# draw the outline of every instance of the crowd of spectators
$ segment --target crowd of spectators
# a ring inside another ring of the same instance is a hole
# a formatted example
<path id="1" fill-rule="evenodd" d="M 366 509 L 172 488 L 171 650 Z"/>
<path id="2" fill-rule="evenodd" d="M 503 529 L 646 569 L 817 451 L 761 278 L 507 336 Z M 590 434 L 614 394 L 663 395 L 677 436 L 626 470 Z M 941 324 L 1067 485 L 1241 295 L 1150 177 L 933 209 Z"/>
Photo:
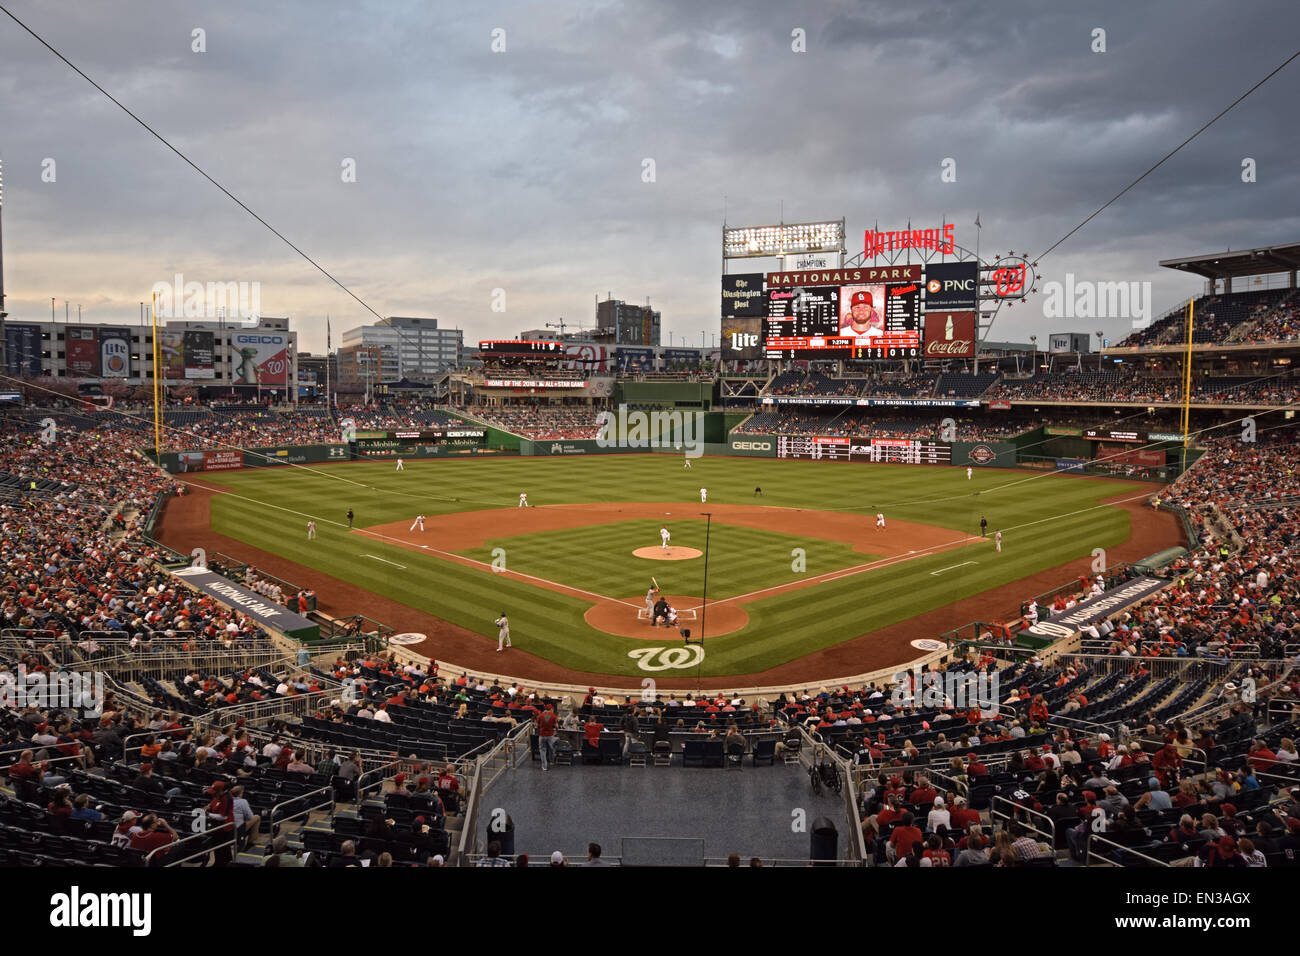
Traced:
<path id="1" fill-rule="evenodd" d="M 563 405 L 541 406 L 506 405 L 502 406 L 476 406 L 472 408 L 457 408 L 459 412 L 494 426 L 532 440 L 579 439 L 593 439 L 598 436 L 601 428 L 598 416 L 602 409 L 591 405 Z"/>
<path id="2" fill-rule="evenodd" d="M 752 416 L 734 430 L 734 434 L 778 434 L 942 440 L 942 418 L 950 418 L 956 423 L 952 441 L 983 441 L 999 439 L 1023 433 L 1042 422 L 1029 416 L 1000 415 L 986 420 L 954 415 L 919 417 L 915 414 L 881 412 L 879 408 L 840 408 L 816 409 L 805 406 L 794 406 L 775 411 L 764 411 Z"/>
<path id="3" fill-rule="evenodd" d="M 1300 298 L 1294 289 L 1273 289 L 1227 295 L 1199 296 L 1194 305 L 1193 340 L 1194 344 L 1264 344 L 1294 342 L 1300 334 Z M 1182 344 L 1186 339 L 1186 318 L 1184 310 L 1180 309 L 1146 327 L 1130 334 L 1119 345 L 1124 347 Z"/>

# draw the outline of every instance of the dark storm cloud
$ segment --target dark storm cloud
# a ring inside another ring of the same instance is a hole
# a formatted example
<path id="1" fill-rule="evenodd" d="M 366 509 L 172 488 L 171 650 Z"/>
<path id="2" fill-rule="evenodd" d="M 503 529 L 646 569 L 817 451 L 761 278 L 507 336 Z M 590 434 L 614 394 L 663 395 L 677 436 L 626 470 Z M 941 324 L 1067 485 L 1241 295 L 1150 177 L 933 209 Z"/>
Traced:
<path id="1" fill-rule="evenodd" d="M 505 335 L 552 320 L 590 320 L 597 291 L 662 307 L 668 328 L 694 342 L 715 325 L 722 214 L 733 224 L 847 217 L 852 250 L 866 227 L 957 222 L 959 242 L 975 245 L 974 214 L 984 222 L 980 251 L 1041 251 L 1292 52 L 1300 16 L 1291 0 L 1233 3 L 1191 0 L 1134 4 L 761 2 L 734 4 L 664 3 L 324 4 L 18 3 L 15 12 L 384 314 L 434 315 L 475 337 Z M 306 348 L 321 348 L 327 311 L 337 332 L 370 317 L 17 28 L 0 16 L 0 129 L 6 177 L 6 278 L 12 315 L 38 319 L 52 296 L 85 305 L 95 320 L 133 319 L 151 284 L 180 270 L 192 279 L 261 281 L 263 310 L 300 321 Z M 1047 275 L 1155 281 L 1157 309 L 1195 291 L 1195 283 L 1156 267 L 1157 259 L 1298 238 L 1295 102 L 1300 64 L 1293 65 L 1043 262 Z M 1002 314 L 994 338 L 1022 337 L 1045 328 L 1032 306 Z M 1258 160 L 1259 182 L 1240 183 L 1242 157 Z M 40 182 L 41 160 L 58 161 L 58 183 Z M 190 52 L 192 28 L 206 29 L 208 53 Z M 1107 53 L 1090 52 L 1092 28 L 1106 29 Z M 344 157 L 357 160 L 358 182 L 339 181 Z M 940 183 L 940 162 L 957 161 L 957 183 Z M 506 288 L 508 313 L 491 313 L 490 295 Z M 807 53 L 791 52 L 791 30 L 806 31 Z M 507 52 L 490 52 L 493 29 L 505 29 Z M 655 161 L 656 182 L 641 181 L 644 159 Z"/>

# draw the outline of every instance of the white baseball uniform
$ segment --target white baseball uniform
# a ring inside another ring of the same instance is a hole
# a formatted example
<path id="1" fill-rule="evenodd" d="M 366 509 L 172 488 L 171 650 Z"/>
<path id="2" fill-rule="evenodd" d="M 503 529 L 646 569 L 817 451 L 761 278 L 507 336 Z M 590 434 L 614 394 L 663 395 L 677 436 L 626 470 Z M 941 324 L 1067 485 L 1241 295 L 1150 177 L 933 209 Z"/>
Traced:
<path id="1" fill-rule="evenodd" d="M 418 525 L 419 530 L 423 532 L 425 530 L 424 523 L 425 516 L 420 513 L 415 519 L 409 530 L 414 531 Z"/>
<path id="2" fill-rule="evenodd" d="M 307 539 L 312 540 L 316 538 L 316 525 L 314 521 L 308 521 L 307 530 Z"/>
<path id="3" fill-rule="evenodd" d="M 971 480 L 973 472 L 972 467 L 968 466 L 966 470 L 967 472 L 967 476 L 968 480 Z"/>
<path id="4" fill-rule="evenodd" d="M 529 507 L 526 493 L 521 493 L 519 497 L 519 502 L 518 507 Z"/>
<path id="5" fill-rule="evenodd" d="M 499 627 L 498 647 L 497 651 L 501 651 L 505 647 L 511 647 L 509 624 L 508 619 L 504 614 L 494 622 Z"/>
<path id="6" fill-rule="evenodd" d="M 668 543 L 670 539 L 670 535 L 666 528 L 661 528 L 662 549 L 667 550 L 668 548 Z"/>
<path id="7" fill-rule="evenodd" d="M 995 544 L 997 553 L 1000 553 L 1002 549 L 1002 534 L 999 529 L 995 534 Z"/>
<path id="8" fill-rule="evenodd" d="M 706 503 L 707 495 L 707 489 L 702 487 L 700 490 L 701 503 Z"/>
<path id="9" fill-rule="evenodd" d="M 396 471 L 404 471 L 404 463 L 402 459 L 398 458 L 396 462 Z"/>
<path id="10" fill-rule="evenodd" d="M 645 601 L 647 616 L 653 623 L 653 608 L 655 600 L 655 590 L 653 587 L 648 590 Z"/>
<path id="11" fill-rule="evenodd" d="M 876 518 L 876 528 L 885 528 L 885 518 L 883 513 L 877 513 Z"/>
<path id="12" fill-rule="evenodd" d="M 686 457 L 684 460 L 684 469 L 690 469 L 693 467 L 690 458 Z"/>

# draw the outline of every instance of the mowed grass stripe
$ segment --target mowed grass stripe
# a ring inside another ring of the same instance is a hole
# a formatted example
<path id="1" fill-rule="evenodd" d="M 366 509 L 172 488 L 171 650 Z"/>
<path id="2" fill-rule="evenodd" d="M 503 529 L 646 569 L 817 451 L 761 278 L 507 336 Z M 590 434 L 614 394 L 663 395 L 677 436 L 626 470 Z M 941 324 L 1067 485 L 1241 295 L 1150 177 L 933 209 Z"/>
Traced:
<path id="1" fill-rule="evenodd" d="M 344 483 L 293 467 L 204 475 L 255 501 L 217 495 L 211 508 L 215 530 L 467 628 L 495 643 L 493 619 L 502 608 L 509 612 L 518 644 L 567 667 L 608 673 L 639 674 L 626 652 L 646 643 L 597 632 L 582 619 L 589 602 L 339 529 L 349 506 L 356 511 L 358 527 L 448 512 L 514 505 L 522 489 L 535 504 L 649 501 L 665 503 L 665 511 L 699 512 L 698 487 L 708 486 L 710 501 L 870 513 L 881 507 L 889 519 L 918 521 L 977 536 L 980 514 L 1007 533 L 1001 557 L 988 542 L 916 559 L 807 589 L 759 599 L 747 606 L 752 623 L 735 636 L 709 640 L 703 674 L 747 674 L 797 657 L 1119 542 L 1127 535 L 1127 513 L 1097 506 L 1098 498 L 1149 491 L 1143 485 L 1017 472 L 979 472 L 968 483 L 963 469 L 738 459 L 700 459 L 686 472 L 679 456 L 609 456 L 586 459 L 516 459 L 410 462 L 401 474 L 387 461 L 321 467 L 317 472 L 347 476 Z M 609 525 L 501 539 L 511 569 L 617 597 L 643 594 L 651 574 L 671 593 L 698 594 L 702 583 L 702 561 L 637 563 L 630 550 L 658 543 L 658 521 L 637 519 L 632 536 L 614 538 Z M 711 543 L 709 597 L 748 592 L 873 560 L 844 545 L 715 523 Z M 703 548 L 703 522 L 679 519 L 670 526 L 674 543 Z M 790 571 L 791 547 L 807 547 L 808 570 L 803 576 Z M 305 542 L 306 514 L 318 518 L 319 540 Z M 928 573 L 971 557 L 981 563 L 934 576 Z M 407 571 L 357 556 L 367 552 L 407 566 Z M 766 497 L 754 499 L 753 486 L 762 485 Z M 477 556 L 490 562 L 490 547 Z"/>
<path id="2" fill-rule="evenodd" d="M 510 569 L 616 597 L 640 594 L 649 584 L 652 575 L 667 594 L 703 594 L 704 556 L 680 561 L 659 561 L 635 556 L 633 552 L 641 547 L 659 548 L 658 522 L 637 520 L 589 527 L 497 538 L 482 547 L 459 552 L 468 557 L 487 562 L 502 550 Z M 858 552 L 848 545 L 718 522 L 708 535 L 709 593 L 715 597 L 728 597 L 865 563 L 875 558 Z M 705 551 L 705 529 L 703 521 L 673 522 L 671 545 Z M 803 549 L 804 572 L 794 571 L 795 549 Z"/>

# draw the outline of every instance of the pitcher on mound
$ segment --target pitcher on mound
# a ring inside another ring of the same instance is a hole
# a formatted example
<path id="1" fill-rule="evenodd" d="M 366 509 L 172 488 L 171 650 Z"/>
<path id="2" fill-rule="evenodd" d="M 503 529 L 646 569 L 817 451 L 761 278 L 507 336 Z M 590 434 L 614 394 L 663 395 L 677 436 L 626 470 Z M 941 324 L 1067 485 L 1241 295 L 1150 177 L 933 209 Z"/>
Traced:
<path id="1" fill-rule="evenodd" d="M 668 551 L 669 545 L 670 535 L 666 527 L 662 527 L 660 533 L 662 542 L 661 546 L 664 551 Z"/>

